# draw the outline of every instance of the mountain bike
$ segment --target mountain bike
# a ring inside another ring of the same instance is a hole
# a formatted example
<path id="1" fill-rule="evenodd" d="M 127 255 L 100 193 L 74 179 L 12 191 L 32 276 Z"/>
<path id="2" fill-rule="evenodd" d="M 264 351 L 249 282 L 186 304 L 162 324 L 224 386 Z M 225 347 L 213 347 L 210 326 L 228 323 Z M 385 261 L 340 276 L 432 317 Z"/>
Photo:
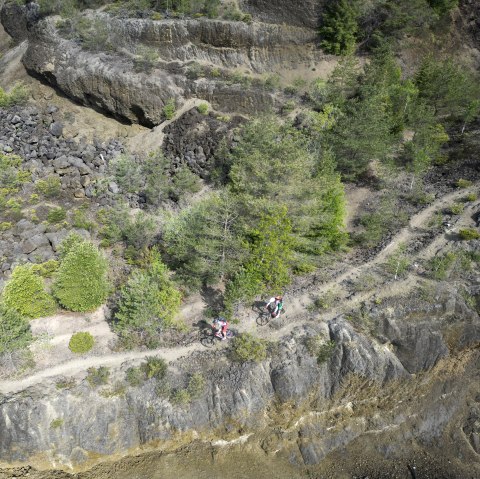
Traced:
<path id="1" fill-rule="evenodd" d="M 256 322 L 259 326 L 263 326 L 267 325 L 270 321 L 279 318 L 272 318 L 271 313 L 265 306 L 265 302 L 256 302 L 253 306 L 253 311 L 258 313 L 257 317 Z M 285 310 L 286 309 L 282 308 L 280 314 L 281 315 L 285 314 Z"/>
<path id="2" fill-rule="evenodd" d="M 200 333 L 200 341 L 203 346 L 211 348 L 215 345 L 216 341 L 221 341 L 222 339 L 215 334 L 217 330 L 211 325 L 209 327 L 205 327 Z M 231 329 L 227 329 L 226 338 L 230 339 L 236 336 L 237 332 Z"/>

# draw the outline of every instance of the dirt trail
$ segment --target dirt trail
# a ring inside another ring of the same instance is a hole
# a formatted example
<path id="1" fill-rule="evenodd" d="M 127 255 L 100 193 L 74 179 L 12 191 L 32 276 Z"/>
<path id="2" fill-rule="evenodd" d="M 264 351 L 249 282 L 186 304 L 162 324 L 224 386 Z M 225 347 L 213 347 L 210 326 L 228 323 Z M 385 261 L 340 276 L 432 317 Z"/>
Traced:
<path id="1" fill-rule="evenodd" d="M 435 212 L 440 211 L 453 202 L 476 190 L 478 185 L 470 188 L 456 191 L 440 198 L 429 206 L 412 217 L 407 226 L 400 230 L 386 247 L 372 260 L 361 265 L 352 267 L 332 280 L 300 294 L 287 296 L 288 309 L 275 331 L 268 330 L 268 339 L 277 339 L 288 334 L 297 326 L 299 321 L 304 321 L 313 315 L 305 308 L 312 303 L 312 296 L 336 288 L 337 294 L 336 306 L 321 314 L 315 315 L 315 322 L 328 321 L 374 296 L 379 298 L 404 292 L 416 286 L 420 279 L 412 273 L 407 278 L 393 282 L 385 277 L 382 284 L 374 286 L 372 290 L 352 295 L 346 284 L 363 273 L 372 272 L 390 256 L 400 244 L 409 242 L 422 232 L 422 227 Z M 139 361 L 148 356 L 160 355 L 169 363 L 195 351 L 204 350 L 203 346 L 198 342 L 185 347 L 163 348 L 147 351 L 136 351 L 87 357 L 73 360 L 37 372 L 23 379 L 0 382 L 0 392 L 4 394 L 17 392 L 40 383 L 46 379 L 61 375 L 84 375 L 87 368 L 100 366 L 117 367 L 128 361 Z M 454 229 L 475 225 L 471 215 L 478 210 L 480 203 L 478 200 L 469 204 L 458 217 L 452 229 L 445 234 L 439 235 L 428 245 L 412 256 L 412 260 L 419 259 L 427 259 L 434 256 L 453 239 L 448 236 Z M 260 329 L 256 322 L 256 314 L 245 308 L 238 316 L 241 320 L 237 330 L 265 334 L 265 329 Z M 186 306 L 186 311 L 198 317 L 203 303 L 198 300 Z"/>
<path id="2" fill-rule="evenodd" d="M 171 119 L 165 121 L 152 129 L 137 135 L 127 140 L 127 145 L 130 151 L 135 152 L 147 152 L 157 150 L 162 146 L 164 139 L 164 130 L 166 127 L 174 122 L 186 112 L 202 103 L 209 104 L 206 101 L 197 99 L 188 99 L 182 106 L 181 108 L 177 110 Z"/>

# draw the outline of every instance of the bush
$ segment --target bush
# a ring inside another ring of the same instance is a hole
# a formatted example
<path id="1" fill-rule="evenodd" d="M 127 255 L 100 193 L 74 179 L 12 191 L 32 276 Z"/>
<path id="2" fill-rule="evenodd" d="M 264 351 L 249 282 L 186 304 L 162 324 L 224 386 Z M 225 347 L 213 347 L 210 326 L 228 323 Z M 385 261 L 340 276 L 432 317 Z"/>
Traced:
<path id="1" fill-rule="evenodd" d="M 63 239 L 58 248 L 58 251 L 60 259 L 63 260 L 71 250 L 73 246 L 84 242 L 85 240 L 78 234 L 72 231 L 67 237 Z"/>
<path id="2" fill-rule="evenodd" d="M 47 177 L 43 179 L 38 180 L 35 184 L 35 188 L 38 193 L 48 198 L 57 197 L 60 195 L 62 187 L 60 177 L 55 175 Z"/>
<path id="3" fill-rule="evenodd" d="M 26 349 L 32 338 L 30 327 L 27 320 L 17 311 L 0 303 L 0 355 L 6 352 L 12 352 L 16 350 Z"/>
<path id="4" fill-rule="evenodd" d="M 328 360 L 332 355 L 336 345 L 335 341 L 331 340 L 321 345 L 317 351 L 317 363 L 320 364 Z"/>
<path id="5" fill-rule="evenodd" d="M 464 200 L 465 202 L 469 202 L 476 201 L 478 197 L 477 193 L 469 193 L 469 194 L 465 196 Z"/>
<path id="6" fill-rule="evenodd" d="M 248 333 L 243 333 L 243 334 L 235 338 L 233 345 L 233 359 L 242 362 L 246 362 L 250 361 L 259 362 L 265 359 L 267 355 L 267 342 Z"/>
<path id="7" fill-rule="evenodd" d="M 109 170 L 114 175 L 115 181 L 124 193 L 134 193 L 139 191 L 143 184 L 141 165 L 135 161 L 135 159 L 127 155 L 119 155 L 119 156 L 111 160 L 109 164 Z"/>
<path id="8" fill-rule="evenodd" d="M 132 367 L 128 368 L 125 375 L 125 379 L 130 386 L 134 387 L 139 386 L 145 381 L 146 377 L 145 373 L 139 368 L 135 367 Z"/>
<path id="9" fill-rule="evenodd" d="M 0 232 L 3 232 L 8 230 L 12 228 L 13 226 L 14 225 L 10 222 L 0 222 Z"/>
<path id="10" fill-rule="evenodd" d="M 187 390 L 189 394 L 192 399 L 196 399 L 202 395 L 205 389 L 206 383 L 205 379 L 203 375 L 199 373 L 195 373 L 190 377 L 188 385 Z"/>
<path id="11" fill-rule="evenodd" d="M 65 379 L 60 379 L 55 383 L 56 389 L 60 390 L 65 389 L 70 389 L 76 386 L 76 380 L 73 378 L 63 378 Z"/>
<path id="12" fill-rule="evenodd" d="M 64 420 L 60 418 L 55 418 L 57 419 L 52 420 L 50 424 L 50 428 L 52 429 L 56 429 L 62 427 L 64 423 Z"/>
<path id="13" fill-rule="evenodd" d="M 82 354 L 88 352 L 93 348 L 94 344 L 94 337 L 88 332 L 76 332 L 71 338 L 69 344 L 69 349 L 73 352 L 78 354 Z"/>
<path id="14" fill-rule="evenodd" d="M 54 299 L 45 290 L 44 282 L 42 278 L 35 274 L 30 265 L 22 265 L 15 268 L 3 291 L 2 299 L 5 306 L 15 310 L 27 318 L 32 319 L 53 314 L 57 308 Z"/>
<path id="15" fill-rule="evenodd" d="M 56 224 L 61 222 L 65 220 L 66 218 L 66 211 L 61 207 L 56 207 L 51 209 L 50 209 L 47 215 L 47 221 L 52 224 Z"/>
<path id="16" fill-rule="evenodd" d="M 197 108 L 198 112 L 204 115 L 205 115 L 208 113 L 209 107 L 207 103 L 202 103 L 197 106 Z"/>
<path id="17" fill-rule="evenodd" d="M 457 215 L 461 214 L 464 208 L 464 205 L 461 203 L 458 202 L 454 203 L 447 208 L 447 213 L 454 215 Z"/>
<path id="18" fill-rule="evenodd" d="M 108 267 L 105 259 L 94 245 L 86 240 L 72 245 L 70 249 L 62 261 L 59 269 L 56 275 L 53 287 L 53 293 L 63 307 L 71 311 L 84 312 L 91 311 L 95 309 L 103 303 L 107 297 L 109 292 L 109 284 L 107 278 L 107 271 Z"/>
<path id="19" fill-rule="evenodd" d="M 178 389 L 173 392 L 170 399 L 173 404 L 178 405 L 184 405 L 188 404 L 191 400 L 191 397 L 188 391 L 189 390 L 182 389 Z"/>
<path id="20" fill-rule="evenodd" d="M 174 98 L 170 98 L 164 106 L 163 109 L 163 113 L 164 115 L 166 120 L 169 120 L 173 118 L 176 110 L 176 103 Z"/>
<path id="21" fill-rule="evenodd" d="M 151 356 L 147 358 L 145 362 L 141 364 L 140 369 L 145 375 L 147 379 L 156 378 L 154 379 L 160 380 L 164 379 L 166 375 L 168 368 L 167 364 L 163 358 L 156 356 Z"/>
<path id="22" fill-rule="evenodd" d="M 88 373 L 86 378 L 89 384 L 93 387 L 107 384 L 109 379 L 110 373 L 109 368 L 102 366 L 98 368 L 91 367 L 87 369 L 87 373 Z"/>
<path id="23" fill-rule="evenodd" d="M 466 241 L 478 239 L 480 238 L 480 233 L 474 229 L 472 228 L 468 228 L 464 229 L 461 229 L 458 234 L 460 239 Z"/>
<path id="24" fill-rule="evenodd" d="M 449 272 L 453 266 L 456 260 L 456 256 L 454 252 L 449 252 L 442 256 L 437 256 L 429 260 L 427 267 L 429 271 L 429 276 L 437 280 L 443 280 L 447 279 Z"/>
<path id="25" fill-rule="evenodd" d="M 403 245 L 398 248 L 398 250 L 387 259 L 385 266 L 385 270 L 391 274 L 393 274 L 395 279 L 404 275 L 405 275 L 411 263 L 409 259 L 405 254 L 405 248 Z"/>
<path id="26" fill-rule="evenodd" d="M 8 93 L 0 87 L 0 107 L 10 107 L 14 105 L 24 104 L 27 100 L 29 95 L 29 91 L 23 83 L 17 82 L 11 88 Z"/>
<path id="27" fill-rule="evenodd" d="M 93 231 L 95 227 L 95 223 L 91 221 L 87 218 L 85 210 L 82 208 L 78 209 L 75 209 L 72 213 L 71 219 L 71 223 L 74 228 L 83 229 L 90 231 Z"/>
<path id="28" fill-rule="evenodd" d="M 458 179 L 456 183 L 456 186 L 459 188 L 465 188 L 469 187 L 473 185 L 473 182 L 469 180 L 462 179 Z"/>
<path id="29" fill-rule="evenodd" d="M 48 278 L 52 277 L 54 273 L 58 270 L 59 262 L 55 260 L 49 260 L 45 262 L 38 264 L 33 264 L 31 267 L 33 272 L 39 275 L 44 278 Z"/>

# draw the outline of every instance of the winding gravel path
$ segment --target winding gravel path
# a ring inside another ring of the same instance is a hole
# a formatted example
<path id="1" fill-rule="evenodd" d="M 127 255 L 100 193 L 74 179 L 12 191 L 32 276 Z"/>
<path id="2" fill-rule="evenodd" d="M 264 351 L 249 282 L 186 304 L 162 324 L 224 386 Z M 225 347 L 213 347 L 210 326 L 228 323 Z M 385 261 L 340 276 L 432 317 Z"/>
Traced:
<path id="1" fill-rule="evenodd" d="M 424 226 L 432 215 L 471 192 L 478 191 L 478 184 L 469 188 L 455 191 L 440 198 L 411 218 L 408 224 L 398 232 L 386 247 L 379 252 L 372 260 L 361 265 L 352 267 L 332 280 L 306 292 L 288 297 L 288 308 L 279 328 L 273 331 L 269 327 L 268 334 L 269 339 L 277 339 L 285 335 L 298 326 L 298 322 L 306 319 L 309 315 L 306 306 L 312 303 L 312 296 L 335 288 L 338 296 L 335 307 L 316 316 L 316 321 L 329 320 L 365 301 L 374 296 L 381 297 L 406 291 L 418 284 L 419 278 L 415 275 L 410 275 L 406 278 L 392 283 L 390 281 L 387 288 L 377 284 L 372 290 L 353 295 L 345 284 L 361 275 L 373 271 L 391 255 L 400 244 L 412 241 L 425 230 Z M 87 368 L 105 366 L 112 368 L 121 367 L 125 362 L 132 363 L 139 362 L 146 357 L 159 355 L 169 362 L 173 362 L 196 351 L 205 350 L 199 341 L 188 346 L 141 351 L 125 352 L 79 358 L 37 372 L 25 378 L 0 382 L 0 393 L 11 394 L 41 383 L 45 380 L 58 376 L 85 376 Z M 433 239 L 433 241 L 416 253 L 411 259 L 427 259 L 433 257 L 453 240 L 449 235 L 458 228 L 475 226 L 472 215 L 480 209 L 480 200 L 468 204 L 451 229 Z M 237 329 L 241 331 L 250 331 L 256 334 L 265 334 L 256 323 L 256 316 L 246 308 L 239 313 L 240 323 Z M 201 304 L 187 306 L 189 315 L 193 313 L 200 315 Z"/>

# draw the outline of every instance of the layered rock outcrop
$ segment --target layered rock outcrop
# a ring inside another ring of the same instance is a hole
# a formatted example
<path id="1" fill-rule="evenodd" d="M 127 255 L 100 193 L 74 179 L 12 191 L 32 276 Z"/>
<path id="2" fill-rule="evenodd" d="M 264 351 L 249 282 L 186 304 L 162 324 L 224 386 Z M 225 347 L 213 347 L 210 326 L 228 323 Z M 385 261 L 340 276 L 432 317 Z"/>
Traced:
<path id="1" fill-rule="evenodd" d="M 85 380 L 60 391 L 52 381 L 0 399 L 0 456 L 4 462 L 44 460 L 65 464 L 89 464 L 98 459 L 99 455 L 112 455 L 143 445 L 177 440 L 182 436 L 213 437 L 236 431 L 258 431 L 269 426 L 271 420 L 267 412 L 274 403 L 283 404 L 279 411 L 294 405 L 307 415 L 292 428 L 263 445 L 267 452 L 274 448 L 286 451 L 308 465 L 316 464 L 337 448 L 346 446 L 360 436 L 372 432 L 402 430 L 426 444 L 438 440 L 465 406 L 466 396 L 445 405 L 443 412 L 423 411 L 424 417 L 419 421 L 421 432 L 413 433 L 408 425 L 412 419 L 404 414 L 404 408 L 368 409 L 377 401 L 402 401 L 410 388 L 427 386 L 415 383 L 408 370 L 420 372 L 432 367 L 451 350 L 460 351 L 463 347 L 477 343 L 480 336 L 480 319 L 452 290 L 446 288 L 436 300 L 434 316 L 412 297 L 406 309 L 398 299 L 382 308 L 372 307 L 369 313 L 379 325 L 389 316 L 390 326 L 382 331 L 395 330 L 395 338 L 383 344 L 355 330 L 349 322 L 340 317 L 326 323 L 308 323 L 280 341 L 271 351 L 269 359 L 261 363 L 229 364 L 223 352 L 197 353 L 176 362 L 167 377 L 169 388 L 184 388 L 192 372 L 202 372 L 207 379 L 207 388 L 201 396 L 188 405 L 173 405 L 165 389 L 165 381 L 148 380 L 141 387 L 118 389 L 110 388 L 94 389 Z M 323 331 L 334 345 L 331 356 L 321 363 L 308 347 L 308 337 L 315 337 Z M 423 352 L 415 366 L 402 352 L 402 340 L 414 351 Z M 438 340 L 426 342 L 422 334 L 410 334 L 413 325 L 436 333 Z M 123 380 L 126 366 L 115 372 L 110 382 Z M 472 411 L 463 426 L 471 433 Z M 469 337 L 452 345 L 452 330 L 457 338 Z M 50 427 L 53 420 L 58 420 L 59 428 Z M 366 386 L 370 393 L 362 399 Z"/>
<path id="2" fill-rule="evenodd" d="M 99 13 L 86 14 L 86 21 L 102 25 L 114 51 L 96 52 L 84 49 L 74 39 L 62 38 L 51 17 L 32 22 L 30 18 L 34 16 L 29 6 L 21 8 L 9 4 L 3 8 L 1 18 L 6 30 L 18 41 L 28 37 L 29 45 L 22 62 L 30 73 L 46 81 L 77 101 L 109 113 L 122 121 L 137 122 L 150 128 L 165 120 L 164 107 L 173 98 L 179 108 L 187 98 L 196 97 L 208 100 L 216 110 L 224 112 L 253 113 L 270 109 L 277 105 L 277 97 L 260 83 L 251 82 L 246 89 L 242 79 L 226 79 L 217 73 L 218 69 L 234 70 L 241 68 L 243 74 L 263 73 L 282 68 L 292 68 L 325 57 L 315 46 L 318 33 L 314 30 L 288 25 L 236 22 L 202 19 L 172 20 L 122 19 Z M 157 55 L 158 59 L 145 72 L 135 67 L 140 45 Z M 210 70 L 217 69 L 213 77 L 203 74 L 196 78 L 189 75 L 192 64 L 208 66 Z"/>

